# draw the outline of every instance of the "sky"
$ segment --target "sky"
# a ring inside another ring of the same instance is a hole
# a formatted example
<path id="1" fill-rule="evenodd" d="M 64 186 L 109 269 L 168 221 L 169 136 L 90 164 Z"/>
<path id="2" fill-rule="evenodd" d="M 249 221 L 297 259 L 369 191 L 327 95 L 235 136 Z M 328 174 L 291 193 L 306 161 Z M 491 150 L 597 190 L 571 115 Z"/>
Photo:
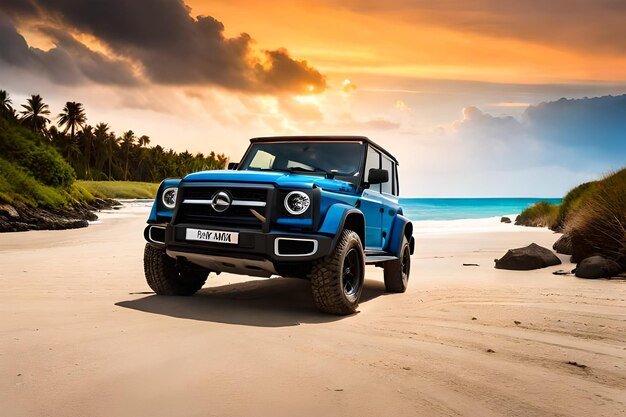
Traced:
<path id="1" fill-rule="evenodd" d="M 119 134 L 128 129 L 151 137 L 151 143 L 181 151 L 225 153 L 236 162 L 248 145 L 248 139 L 255 136 L 313 134 L 366 135 L 389 150 L 400 160 L 401 195 L 418 197 L 558 197 L 580 183 L 597 178 L 626 164 L 626 24 L 626 2 L 619 0 L 527 0 L 523 2 L 506 0 L 385 0 L 203 1 L 199 0 L 0 0 L 0 89 L 8 90 L 15 104 L 23 103 L 30 94 L 40 93 L 56 115 L 67 100 L 84 103 L 89 123 L 107 122 Z"/>

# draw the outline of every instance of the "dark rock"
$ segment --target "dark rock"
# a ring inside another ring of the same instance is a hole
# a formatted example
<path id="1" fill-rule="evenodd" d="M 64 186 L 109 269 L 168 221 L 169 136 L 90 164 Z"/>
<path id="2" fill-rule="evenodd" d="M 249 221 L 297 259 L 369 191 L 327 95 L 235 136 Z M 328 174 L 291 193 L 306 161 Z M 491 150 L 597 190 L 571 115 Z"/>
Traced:
<path id="1" fill-rule="evenodd" d="M 15 232 L 31 230 L 60 230 L 87 227 L 89 221 L 94 221 L 98 219 L 97 215 L 93 212 L 94 210 L 109 209 L 121 203 L 110 199 L 104 200 L 100 199 L 96 199 L 93 204 L 77 204 L 68 209 L 32 207 L 20 202 L 15 202 L 11 204 L 0 204 L 0 232 Z"/>
<path id="2" fill-rule="evenodd" d="M 546 267 L 561 264 L 560 260 L 553 252 L 534 243 L 522 248 L 511 249 L 501 258 L 495 261 L 495 269 L 520 270 L 532 270 Z"/>
<path id="3" fill-rule="evenodd" d="M 608 278 L 619 275 L 622 269 L 619 264 L 613 260 L 607 259 L 601 256 L 592 256 L 581 261 L 574 271 L 576 276 L 580 278 L 588 278 L 592 279 L 599 278 Z"/>
<path id="4" fill-rule="evenodd" d="M 576 361 L 567 361 L 566 364 L 574 366 L 582 369 L 586 369 L 587 367 L 587 365 L 577 363 Z"/>
<path id="5" fill-rule="evenodd" d="M 561 254 L 572 255 L 572 251 L 573 251 L 571 238 L 568 234 L 564 234 L 554 243 L 553 248 L 556 252 Z"/>
<path id="6" fill-rule="evenodd" d="M 501 223 L 511 223 L 511 219 L 508 217 L 501 217 Z"/>
<path id="7" fill-rule="evenodd" d="M 578 263 L 585 259 L 599 254 L 592 244 L 587 241 L 583 236 L 578 233 L 574 233 L 570 236 L 572 249 L 571 258 L 572 263 Z"/>

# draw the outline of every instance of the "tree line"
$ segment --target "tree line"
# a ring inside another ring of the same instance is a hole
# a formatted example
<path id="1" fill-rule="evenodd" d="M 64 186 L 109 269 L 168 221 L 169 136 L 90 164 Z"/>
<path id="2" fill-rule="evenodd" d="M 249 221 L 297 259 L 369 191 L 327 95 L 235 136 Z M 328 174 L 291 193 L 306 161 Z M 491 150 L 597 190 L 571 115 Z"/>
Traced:
<path id="1" fill-rule="evenodd" d="M 13 120 L 27 127 L 54 146 L 76 171 L 77 178 L 92 180 L 118 180 L 158 182 L 167 177 L 181 177 L 191 172 L 212 169 L 223 169 L 229 160 L 225 155 L 211 152 L 207 155 L 200 153 L 192 154 L 188 151 L 178 152 L 158 146 L 150 146 L 150 138 L 145 135 L 139 136 L 130 129 L 119 136 L 115 134 L 107 123 L 99 123 L 94 126 L 88 124 L 85 110 L 83 104 L 78 102 L 67 102 L 53 124 L 50 108 L 38 94 L 30 96 L 20 110 L 15 109 L 8 93 L 4 90 L 0 90 L 0 116 Z"/>

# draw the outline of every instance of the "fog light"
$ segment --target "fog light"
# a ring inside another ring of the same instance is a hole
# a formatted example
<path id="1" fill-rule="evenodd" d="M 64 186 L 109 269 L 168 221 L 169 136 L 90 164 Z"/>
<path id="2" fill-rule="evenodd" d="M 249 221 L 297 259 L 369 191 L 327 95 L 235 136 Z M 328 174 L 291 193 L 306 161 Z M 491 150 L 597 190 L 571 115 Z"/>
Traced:
<path id="1" fill-rule="evenodd" d="M 305 193 L 300 191 L 291 191 L 285 198 L 284 202 L 284 206 L 288 213 L 295 215 L 299 215 L 303 214 L 307 210 L 310 205 L 310 200 L 309 196 Z"/>

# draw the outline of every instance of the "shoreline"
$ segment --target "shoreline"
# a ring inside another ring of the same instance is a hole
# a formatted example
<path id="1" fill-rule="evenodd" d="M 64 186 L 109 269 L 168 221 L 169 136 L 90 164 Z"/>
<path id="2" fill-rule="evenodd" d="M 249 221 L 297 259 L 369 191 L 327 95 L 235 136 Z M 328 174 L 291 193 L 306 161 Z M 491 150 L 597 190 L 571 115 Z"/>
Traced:
<path id="1" fill-rule="evenodd" d="M 443 234 L 469 232 L 477 233 L 488 232 L 507 232 L 528 229 L 527 227 L 515 225 L 514 220 L 517 214 L 508 214 L 508 215 L 479 218 L 456 219 L 450 220 L 412 220 L 415 232 L 425 234 Z M 500 222 L 502 217 L 507 217 L 511 219 L 511 223 Z"/>
<path id="2" fill-rule="evenodd" d="M 21 209 L 13 211 L 14 205 L 0 204 L 0 233 L 35 230 L 68 230 L 98 224 L 114 215 L 124 215 L 130 212 L 143 212 L 147 216 L 152 205 L 154 199 L 143 198 L 105 199 L 97 198 L 93 204 L 79 206 L 74 210 L 34 208 L 19 203 Z M 502 232 L 516 230 L 533 229 L 534 227 L 519 226 L 514 224 L 514 220 L 519 213 L 494 216 L 489 216 L 477 218 L 418 220 L 411 220 L 414 225 L 416 233 L 433 234 L 446 234 L 458 232 Z M 34 213 L 33 221 L 44 220 L 41 225 L 24 221 L 24 215 Z M 18 225 L 13 230 L 6 225 L 11 221 L 16 221 L 31 226 L 27 229 L 23 229 L 24 225 Z M 513 221 L 507 224 L 501 222 L 501 217 L 508 217 Z M 49 227 L 45 227 L 48 218 Z"/>

